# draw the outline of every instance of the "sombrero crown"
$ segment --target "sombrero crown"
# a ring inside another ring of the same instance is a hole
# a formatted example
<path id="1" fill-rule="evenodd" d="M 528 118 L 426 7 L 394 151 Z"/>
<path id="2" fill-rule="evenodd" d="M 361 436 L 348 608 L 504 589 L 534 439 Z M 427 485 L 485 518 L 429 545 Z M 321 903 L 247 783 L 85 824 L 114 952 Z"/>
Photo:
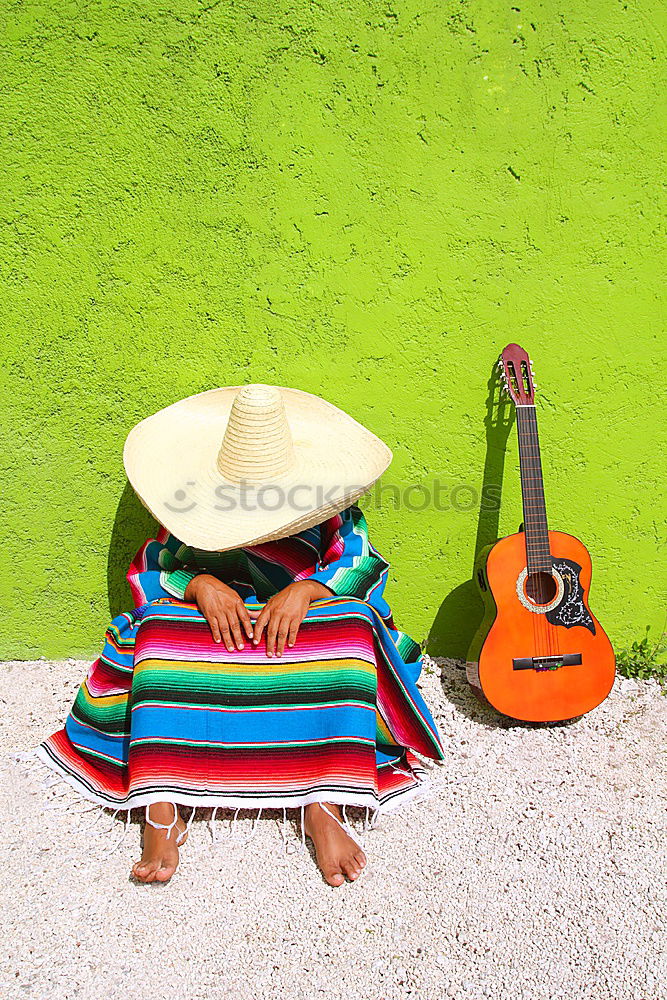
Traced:
<path id="1" fill-rule="evenodd" d="M 163 526 L 186 545 L 217 552 L 257 544 L 304 530 L 343 510 L 366 492 L 391 463 L 392 452 L 381 440 L 343 411 L 315 395 L 291 388 L 255 384 L 242 387 L 216 388 L 178 401 L 136 424 L 126 439 L 123 457 L 128 478 L 143 504 Z"/>

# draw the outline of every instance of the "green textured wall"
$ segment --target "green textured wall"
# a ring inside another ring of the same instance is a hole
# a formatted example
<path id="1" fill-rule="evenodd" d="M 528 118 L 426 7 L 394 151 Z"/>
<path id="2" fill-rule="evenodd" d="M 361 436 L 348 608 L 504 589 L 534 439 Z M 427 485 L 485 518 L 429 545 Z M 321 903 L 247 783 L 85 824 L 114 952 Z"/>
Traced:
<path id="1" fill-rule="evenodd" d="M 63 3 L 3 2 L 1 220 L 3 376 L 2 655 L 8 658 L 96 653 L 110 613 L 129 606 L 125 566 L 151 524 L 126 483 L 121 456 L 124 437 L 135 421 L 178 398 L 217 385 L 262 381 L 302 387 L 341 405 L 390 443 L 396 457 L 383 482 L 416 488 L 407 498 L 365 502 L 375 544 L 394 564 L 389 596 L 398 624 L 438 652 L 462 654 L 480 611 L 468 581 L 476 545 L 516 529 L 520 516 L 515 428 L 488 406 L 490 369 L 503 344 L 516 339 L 532 353 L 540 389 L 539 414 L 550 525 L 581 536 L 594 556 L 592 607 L 617 644 L 664 620 L 659 550 L 663 541 L 661 301 L 656 261 L 664 80 L 658 1 L 490 2 L 273 2 Z M 478 502 L 483 482 L 491 498 L 503 483 L 501 509 Z M 439 481 L 441 510 L 426 501 Z"/>

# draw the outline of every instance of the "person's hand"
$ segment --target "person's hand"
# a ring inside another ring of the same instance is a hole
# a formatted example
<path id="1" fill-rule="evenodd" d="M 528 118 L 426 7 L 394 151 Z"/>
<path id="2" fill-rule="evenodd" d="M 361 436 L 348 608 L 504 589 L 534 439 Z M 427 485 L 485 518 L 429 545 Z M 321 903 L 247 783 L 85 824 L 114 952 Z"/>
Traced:
<path id="1" fill-rule="evenodd" d="M 223 639 L 229 652 L 234 651 L 234 640 L 239 650 L 244 648 L 242 628 L 250 640 L 253 636 L 252 624 L 246 606 L 237 592 L 212 575 L 200 574 L 192 579 L 188 584 L 184 594 L 185 600 L 196 603 L 209 624 L 214 641 L 218 643 Z"/>
<path id="2" fill-rule="evenodd" d="M 267 601 L 256 620 L 253 632 L 253 644 L 257 645 L 261 639 L 262 633 L 266 627 L 266 647 L 268 657 L 275 653 L 280 657 L 283 653 L 286 642 L 290 647 L 294 645 L 299 627 L 305 616 L 311 602 L 318 599 L 332 596 L 333 592 L 326 586 L 316 581 L 303 580 L 290 584 L 274 595 Z"/>

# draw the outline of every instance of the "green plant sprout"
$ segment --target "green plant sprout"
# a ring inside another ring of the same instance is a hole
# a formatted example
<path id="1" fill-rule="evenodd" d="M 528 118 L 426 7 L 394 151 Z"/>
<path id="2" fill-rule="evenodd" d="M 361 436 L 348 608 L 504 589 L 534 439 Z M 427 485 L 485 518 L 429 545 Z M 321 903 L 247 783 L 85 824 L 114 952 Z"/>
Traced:
<path id="1" fill-rule="evenodd" d="M 667 633 L 662 633 L 658 640 L 652 643 L 649 636 L 650 626 L 646 626 L 646 633 L 642 639 L 634 641 L 631 645 L 618 652 L 616 656 L 616 662 L 619 673 L 624 677 L 641 679 L 656 678 L 662 686 L 663 693 L 667 693 L 667 662 L 664 657 L 667 650 Z"/>

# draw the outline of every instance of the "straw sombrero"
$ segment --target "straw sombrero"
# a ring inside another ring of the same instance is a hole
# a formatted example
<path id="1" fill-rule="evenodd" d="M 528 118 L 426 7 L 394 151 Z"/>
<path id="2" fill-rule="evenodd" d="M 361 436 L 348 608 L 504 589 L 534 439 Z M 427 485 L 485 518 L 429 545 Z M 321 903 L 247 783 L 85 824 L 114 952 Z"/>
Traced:
<path id="1" fill-rule="evenodd" d="M 190 546 L 215 552 L 282 538 L 322 522 L 352 504 L 381 476 L 392 460 L 392 451 L 376 436 L 343 411 L 318 396 L 292 388 L 255 384 L 249 386 L 216 388 L 183 399 L 142 420 L 129 432 L 122 455 L 128 479 L 145 507 L 175 537 Z"/>

